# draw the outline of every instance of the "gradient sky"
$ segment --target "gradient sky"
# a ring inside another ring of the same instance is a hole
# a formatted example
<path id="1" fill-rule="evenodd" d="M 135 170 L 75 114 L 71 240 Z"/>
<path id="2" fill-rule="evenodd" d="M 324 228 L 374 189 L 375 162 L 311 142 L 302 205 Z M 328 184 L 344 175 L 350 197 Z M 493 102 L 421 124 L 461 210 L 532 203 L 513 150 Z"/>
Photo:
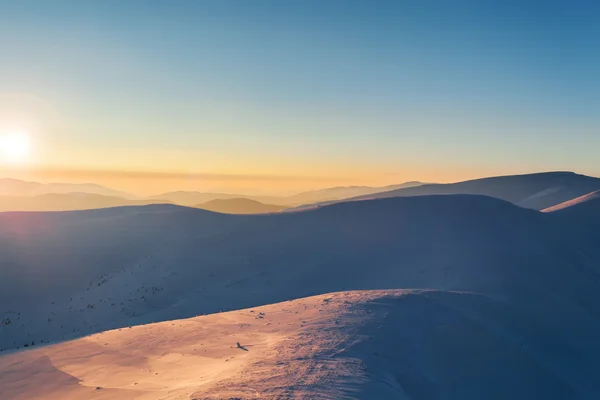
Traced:
<path id="1" fill-rule="evenodd" d="M 488 175 L 567 169 L 600 177 L 600 5 L 593 1 L 581 1 L 323 0 L 319 1 L 203 0 L 136 1 L 132 0 L 60 1 L 0 0 L 0 131 L 27 130 L 32 135 L 33 153 L 28 165 L 1 165 L 0 175 L 41 180 L 92 181 L 144 194 L 177 189 L 270 192 L 349 184 L 386 184 L 414 180 L 447 182 Z"/>

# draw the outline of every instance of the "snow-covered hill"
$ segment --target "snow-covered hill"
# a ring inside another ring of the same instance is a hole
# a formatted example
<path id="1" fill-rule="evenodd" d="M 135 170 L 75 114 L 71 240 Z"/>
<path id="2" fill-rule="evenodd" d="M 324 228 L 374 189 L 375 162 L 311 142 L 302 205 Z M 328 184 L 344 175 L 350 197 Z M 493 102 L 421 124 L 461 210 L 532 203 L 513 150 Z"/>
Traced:
<path id="1" fill-rule="evenodd" d="M 344 290 L 401 288 L 469 291 L 504 297 L 558 296 L 600 315 L 600 304 L 597 300 L 599 265 L 591 249 L 598 244 L 595 240 L 581 240 L 552 215 L 517 207 L 509 203 L 488 197 L 455 195 L 381 199 L 372 201 L 342 203 L 306 212 L 250 216 L 218 214 L 202 210 L 164 205 L 53 213 L 0 213 L 0 289 L 1 319 L 11 321 L 0 329 L 0 348 L 21 347 L 25 344 L 67 339 L 108 329 L 273 303 L 305 296 Z"/>
<path id="2" fill-rule="evenodd" d="M 600 178 L 591 177 L 570 172 L 549 172 L 533 174 L 493 177 L 448 184 L 430 184 L 349 198 L 343 201 L 354 201 L 381 198 L 433 195 L 464 194 L 483 195 L 505 200 L 522 207 L 540 210 L 548 208 L 600 189 Z M 335 203 L 340 201 L 335 200 L 313 204 L 307 204 L 291 209 L 293 211 L 308 209 Z"/>
<path id="3" fill-rule="evenodd" d="M 559 296 L 537 297 L 510 300 L 478 293 L 443 291 L 388 290 L 333 293 L 248 309 L 140 326 L 127 327 L 53 345 L 0 355 L 0 384 L 4 400 L 69 400 L 90 399 L 103 400 L 248 399 L 458 399 L 462 400 L 497 399 L 596 399 L 600 390 L 597 372 L 600 367 L 600 325 L 597 316 Z"/>
<path id="4" fill-rule="evenodd" d="M 600 190 L 598 190 L 593 192 L 562 203 L 552 207 L 542 210 L 545 212 L 566 212 L 570 213 L 575 212 L 582 212 L 583 209 L 595 207 L 595 208 L 600 207 L 598 204 L 600 203 Z"/>
<path id="5" fill-rule="evenodd" d="M 577 247 L 582 248 L 581 254 L 586 258 L 590 260 L 600 260 L 600 191 L 596 191 L 567 202 L 563 203 L 558 206 L 544 210 L 544 212 L 552 216 L 553 220 L 561 224 L 561 229 L 565 232 L 565 236 L 569 236 L 571 241 L 577 243 Z"/>

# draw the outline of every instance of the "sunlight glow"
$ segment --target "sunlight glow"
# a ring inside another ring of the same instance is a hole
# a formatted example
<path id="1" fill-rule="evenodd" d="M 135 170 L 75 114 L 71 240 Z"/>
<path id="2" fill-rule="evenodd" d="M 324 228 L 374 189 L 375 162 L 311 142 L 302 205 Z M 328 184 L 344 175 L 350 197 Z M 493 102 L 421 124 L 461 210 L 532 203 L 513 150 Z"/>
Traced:
<path id="1" fill-rule="evenodd" d="M 3 162 L 18 163 L 25 162 L 28 158 L 30 152 L 31 142 L 30 136 L 27 132 L 19 131 L 14 131 L 0 134 L 0 156 Z"/>

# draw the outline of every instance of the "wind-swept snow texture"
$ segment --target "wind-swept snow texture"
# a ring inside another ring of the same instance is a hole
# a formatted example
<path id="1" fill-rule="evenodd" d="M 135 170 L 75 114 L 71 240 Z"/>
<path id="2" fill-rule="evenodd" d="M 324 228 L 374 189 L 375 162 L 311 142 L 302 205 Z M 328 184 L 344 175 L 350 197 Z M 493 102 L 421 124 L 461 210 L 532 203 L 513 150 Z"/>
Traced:
<path id="1" fill-rule="evenodd" d="M 118 400 L 141 399 L 426 399 L 559 399 L 596 398 L 600 387 L 596 369 L 600 352 L 597 321 L 580 310 L 571 315 L 555 301 L 545 305 L 538 302 L 517 303 L 475 293 L 403 290 L 334 293 L 232 312 L 114 330 L 63 343 L 0 356 L 0 386 L 6 399 L 43 399 L 48 400 L 103 399 Z"/>
<path id="2" fill-rule="evenodd" d="M 10 387 L 16 398 L 87 398 L 198 399 L 210 398 L 501 399 L 591 399 L 600 396 L 600 340 L 600 272 L 599 235 L 559 213 L 540 213 L 489 197 L 465 195 L 393 198 L 342 203 L 305 212 L 247 216 L 218 214 L 196 209 L 162 205 L 57 213 L 0 213 L 0 301 L 4 323 L 0 328 L 0 348 L 12 349 L 36 343 L 32 350 L 2 353 L 0 387 Z M 273 303 L 332 292 L 405 288 L 401 292 L 367 292 L 344 294 L 337 312 L 321 317 L 323 298 L 306 299 L 292 321 L 283 316 L 266 320 L 280 306 Z M 133 337 L 126 327 L 265 305 L 267 309 L 212 315 L 194 320 L 131 328 Z M 97 336 L 37 349 L 41 343 L 60 341 L 114 328 L 123 330 L 106 333 L 106 347 Z M 237 348 L 253 342 L 243 337 L 243 324 L 250 324 L 262 354 Z M 190 350 L 207 340 L 214 341 L 214 354 L 206 358 Z M 214 358 L 234 356 L 226 362 L 226 373 L 216 367 Z M 291 326 L 290 331 L 269 331 L 277 322 Z M 585 217 L 590 224 L 600 220 L 598 213 Z M 271 352 L 279 345 L 290 358 Z M 160 373 L 154 377 L 139 374 L 141 369 Z M 160 336 L 143 332 L 160 328 Z M 342 369 L 340 360 L 348 361 L 348 369 Z M 158 378 L 169 369 L 178 372 Z M 316 314 L 306 314 L 311 306 Z"/>

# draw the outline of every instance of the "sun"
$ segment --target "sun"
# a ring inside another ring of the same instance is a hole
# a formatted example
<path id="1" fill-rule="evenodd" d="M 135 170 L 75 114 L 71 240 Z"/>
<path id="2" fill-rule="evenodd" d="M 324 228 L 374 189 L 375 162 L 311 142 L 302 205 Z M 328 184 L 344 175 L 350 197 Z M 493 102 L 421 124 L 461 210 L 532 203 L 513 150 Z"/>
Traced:
<path id="1" fill-rule="evenodd" d="M 25 162 L 27 160 L 30 153 L 31 145 L 31 140 L 29 134 L 23 131 L 13 131 L 0 134 L 0 156 L 3 161 L 13 163 Z"/>

